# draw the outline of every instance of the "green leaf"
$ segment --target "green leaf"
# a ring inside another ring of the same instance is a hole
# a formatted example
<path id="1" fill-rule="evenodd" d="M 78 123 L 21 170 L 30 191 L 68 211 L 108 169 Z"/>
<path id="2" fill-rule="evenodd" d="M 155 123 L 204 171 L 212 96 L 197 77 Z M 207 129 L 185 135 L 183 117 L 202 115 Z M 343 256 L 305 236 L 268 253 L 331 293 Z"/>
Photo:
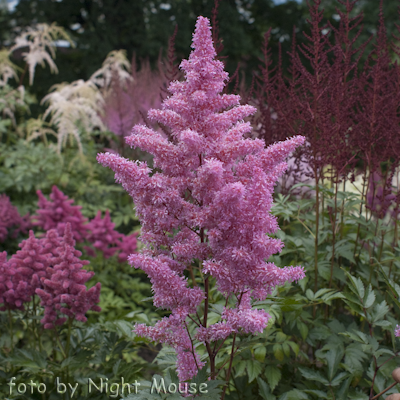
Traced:
<path id="1" fill-rule="evenodd" d="M 360 299 L 363 299 L 365 294 L 365 289 L 363 284 L 360 278 L 357 278 L 351 275 L 351 274 L 344 270 L 345 274 L 346 274 L 350 281 L 350 288 L 355 294 L 359 296 Z"/>
<path id="2" fill-rule="evenodd" d="M 307 337 L 308 333 L 308 329 L 307 325 L 303 322 L 299 320 L 297 323 L 297 326 L 304 341 Z"/>
<path id="3" fill-rule="evenodd" d="M 364 307 L 367 309 L 373 305 L 375 301 L 376 297 L 374 292 L 372 289 L 372 285 L 370 284 L 367 289 L 363 302 L 364 303 Z"/>
<path id="4" fill-rule="evenodd" d="M 254 350 L 254 354 L 257 361 L 263 362 L 265 358 L 266 354 L 266 347 L 264 346 L 260 347 L 258 347 Z"/>
<path id="5" fill-rule="evenodd" d="M 284 360 L 284 354 L 282 348 L 283 347 L 279 344 L 274 344 L 273 347 L 273 351 L 274 355 L 277 360 L 282 361 Z"/>
<path id="6" fill-rule="evenodd" d="M 265 381 L 258 377 L 257 380 L 258 385 L 259 389 L 259 395 L 265 400 L 276 400 L 276 396 L 272 395 L 269 389 L 268 385 Z"/>
<path id="7" fill-rule="evenodd" d="M 333 377 L 336 372 L 338 368 L 338 366 L 344 354 L 344 352 L 341 348 L 337 347 L 335 347 L 335 348 L 328 351 L 325 355 L 326 361 L 327 359 L 328 371 L 328 377 L 331 382 L 333 378 Z"/>
<path id="8" fill-rule="evenodd" d="M 255 360 L 250 361 L 252 362 L 247 363 L 247 368 L 249 380 L 249 384 L 250 383 L 259 376 L 262 370 L 262 364 Z"/>
<path id="9" fill-rule="evenodd" d="M 273 391 L 279 382 L 281 378 L 281 373 L 280 369 L 275 366 L 267 366 L 265 370 L 265 375 L 267 379 L 269 385 L 271 389 L 271 391 Z"/>
<path id="10" fill-rule="evenodd" d="M 299 369 L 304 378 L 311 381 L 316 381 L 328 386 L 329 385 L 329 381 L 320 374 L 320 372 L 315 371 L 308 368 L 303 367 L 299 367 Z"/>
<path id="11" fill-rule="evenodd" d="M 375 305 L 373 312 L 372 322 L 375 323 L 380 320 L 389 312 L 389 308 L 385 300 L 384 300 L 380 303 Z"/>
<path id="12" fill-rule="evenodd" d="M 342 380 L 346 378 L 349 374 L 346 372 L 342 372 L 338 374 L 330 383 L 331 386 L 338 386 Z"/>

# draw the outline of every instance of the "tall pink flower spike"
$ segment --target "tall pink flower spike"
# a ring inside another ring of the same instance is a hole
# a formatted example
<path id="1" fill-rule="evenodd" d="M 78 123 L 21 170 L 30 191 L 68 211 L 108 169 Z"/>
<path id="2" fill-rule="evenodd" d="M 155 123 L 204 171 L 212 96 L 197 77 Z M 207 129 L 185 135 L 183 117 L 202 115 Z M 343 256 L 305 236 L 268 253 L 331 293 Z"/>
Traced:
<path id="1" fill-rule="evenodd" d="M 129 260 L 132 266 L 143 269 L 151 279 L 155 306 L 171 310 L 171 315 L 149 327 L 142 324 L 135 327 L 135 333 L 174 347 L 178 357 L 177 367 L 179 380 L 190 380 L 205 363 L 193 347 L 186 325 L 190 314 L 195 314 L 208 295 L 209 275 L 214 278 L 222 295 L 237 298 L 236 306 L 225 308 L 219 322 L 209 326 L 206 321 L 197 329 L 196 338 L 205 343 L 226 338 L 232 333 L 260 333 L 267 326 L 269 315 L 263 310 L 254 309 L 252 300 L 263 300 L 278 285 L 304 278 L 304 270 L 300 267 L 279 268 L 265 260 L 282 249 L 283 242 L 266 236 L 278 230 L 277 219 L 270 214 L 274 184 L 286 169 L 285 158 L 304 142 L 304 137 L 297 136 L 266 148 L 263 140 L 244 139 L 243 135 L 251 131 L 250 124 L 242 120 L 257 111 L 251 105 L 239 105 L 240 96 L 221 93 L 228 77 L 221 62 L 215 59 L 216 54 L 213 45 L 209 20 L 199 16 L 193 38 L 193 50 L 188 60 L 182 61 L 181 66 L 185 74 L 185 80 L 170 82 L 169 91 L 172 95 L 164 101 L 161 110 L 150 110 L 147 117 L 169 128 L 171 140 L 143 125 L 136 125 L 127 141 L 132 147 L 138 147 L 154 155 L 154 166 L 163 172 L 153 172 L 144 162 L 133 162 L 111 153 L 99 154 L 97 158 L 100 163 L 114 170 L 116 179 L 132 197 L 142 226 L 141 240 L 147 246 L 142 253 L 130 255 Z M 204 289 L 195 284 L 191 288 L 184 272 L 196 258 L 199 262 Z"/>

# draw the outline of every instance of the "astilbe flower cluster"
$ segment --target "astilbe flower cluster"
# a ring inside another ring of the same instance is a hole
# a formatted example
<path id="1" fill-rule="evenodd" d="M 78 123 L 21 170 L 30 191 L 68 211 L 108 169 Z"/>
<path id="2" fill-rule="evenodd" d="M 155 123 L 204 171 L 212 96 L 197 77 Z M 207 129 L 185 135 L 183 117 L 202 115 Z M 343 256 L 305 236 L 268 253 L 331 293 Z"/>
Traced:
<path id="1" fill-rule="evenodd" d="M 21 308 L 22 302 L 19 307 L 15 303 L 15 298 L 13 288 L 13 277 L 15 274 L 15 268 L 11 267 L 7 260 L 7 252 L 0 252 L 0 304 L 4 304 L 0 309 L 3 311 L 8 308 L 11 309 L 16 308 Z"/>
<path id="2" fill-rule="evenodd" d="M 62 313 L 68 317 L 86 322 L 85 314 L 88 310 L 101 311 L 98 306 L 101 284 L 98 283 L 87 291 L 85 284 L 95 273 L 82 270 L 82 265 L 86 265 L 90 262 L 78 260 L 82 253 L 74 248 L 75 244 L 72 233 L 70 222 L 65 227 L 64 237 L 59 236 L 56 230 L 48 231 L 45 238 L 37 239 L 32 231 L 29 232 L 29 238 L 18 245 L 22 248 L 7 261 L 7 252 L 0 253 L 0 298 L 1 310 L 10 309 L 18 309 L 23 310 L 24 304 L 33 300 L 35 294 L 39 295 L 42 304 L 45 308 L 45 315 L 41 321 L 46 329 L 52 329 L 56 325 L 61 325 L 66 321 L 66 317 L 58 317 L 58 313 Z"/>
<path id="3" fill-rule="evenodd" d="M 36 288 L 40 287 L 42 278 L 46 277 L 48 267 L 51 265 L 51 254 L 43 246 L 41 239 L 36 238 L 33 231 L 29 231 L 29 238 L 23 241 L 19 244 L 20 250 L 10 258 L 9 263 L 10 267 L 15 270 L 15 274 L 13 277 L 13 287 L 12 291 L 14 299 L 14 303 L 16 307 L 21 307 L 23 303 L 30 302 L 34 296 Z"/>
<path id="4" fill-rule="evenodd" d="M 93 247 L 97 249 L 102 251 L 105 258 L 108 258 L 114 255 L 117 250 L 123 235 L 118 232 L 114 230 L 115 224 L 111 220 L 110 215 L 108 210 L 106 210 L 105 215 L 103 219 L 101 217 L 101 212 L 99 209 L 95 218 L 90 221 L 85 227 L 91 232 L 87 235 L 87 240 L 92 243 Z M 85 247 L 85 249 L 90 256 L 95 256 L 95 252 L 90 247 Z"/>
<path id="5" fill-rule="evenodd" d="M 115 230 L 115 225 L 111 220 L 110 215 L 107 209 L 104 218 L 101 218 L 101 211 L 99 210 L 96 216 L 89 222 L 81 213 L 81 206 L 73 205 L 74 200 L 69 198 L 54 185 L 50 196 L 50 200 L 46 199 L 42 192 L 38 189 L 37 193 L 39 197 L 37 214 L 34 217 L 33 225 L 41 227 L 45 232 L 54 229 L 62 236 L 68 223 L 70 224 L 74 238 L 78 242 L 82 242 L 86 240 L 92 244 L 94 248 L 101 250 L 105 258 L 109 258 L 118 252 L 118 262 L 126 262 L 129 254 L 136 251 L 137 247 L 137 233 L 132 234 L 127 236 L 120 233 Z M 90 256 L 95 256 L 94 249 L 86 245 L 84 248 Z"/>
<path id="6" fill-rule="evenodd" d="M 205 344 L 210 359 L 211 377 L 215 378 L 215 353 L 210 345 L 210 341 L 223 340 L 231 334 L 261 333 L 267 325 L 269 317 L 267 313 L 252 306 L 252 300 L 264 300 L 275 286 L 304 278 L 304 270 L 300 267 L 279 268 L 265 260 L 282 249 L 284 243 L 268 236 L 278 229 L 277 219 L 270 214 L 274 184 L 286 169 L 285 158 L 305 140 L 300 135 L 265 148 L 265 141 L 258 139 L 245 139 L 252 126 L 242 120 L 255 112 L 255 107 L 239 104 L 239 95 L 221 94 L 228 77 L 222 63 L 216 60 L 208 18 L 198 17 L 190 57 L 179 65 L 185 74 L 185 81 L 172 81 L 168 89 L 172 96 L 164 100 L 161 110 L 149 110 L 148 118 L 167 127 L 171 133 L 170 140 L 144 125 L 136 125 L 126 143 L 153 154 L 155 167 L 162 172 L 154 172 L 143 162 L 133 162 L 112 153 L 98 154 L 98 162 L 115 170 L 116 178 L 133 198 L 142 226 L 141 240 L 147 246 L 141 254 L 133 254 L 128 258 L 132 266 L 144 270 L 150 278 L 154 295 L 154 304 L 158 307 L 171 310 L 171 314 L 152 326 L 136 325 L 135 333 L 174 347 L 178 357 L 177 367 L 179 379 L 183 381 L 193 377 L 204 364 L 194 347 L 188 328 L 189 316 L 201 312 L 200 304 L 204 306 L 203 320 L 198 319 L 196 337 Z M 212 299 L 210 293 L 210 277 L 214 278 L 218 289 L 227 298 L 236 298 L 236 305 L 227 303 L 219 322 L 209 325 L 207 319 L 209 304 Z M 203 285 L 198 285 L 194 275 L 199 267 Z M 184 273 L 186 269 L 192 276 L 192 288 Z"/>
<path id="7" fill-rule="evenodd" d="M 137 251 L 137 240 L 138 234 L 139 233 L 135 232 L 129 235 L 122 235 L 118 244 L 118 251 L 119 249 L 118 257 L 118 261 L 121 262 L 126 262 L 128 258 L 129 255 L 136 251 Z"/>
<path id="8" fill-rule="evenodd" d="M 11 204 L 9 197 L 4 194 L 0 195 L 0 196 L 0 243 L 5 241 L 8 235 L 10 230 L 13 230 L 12 237 L 15 238 L 19 232 L 26 233 L 30 226 L 29 213 L 23 217 L 20 215 L 16 207 Z"/>
<path id="9" fill-rule="evenodd" d="M 51 259 L 53 267 L 47 269 L 47 278 L 42 279 L 42 284 L 43 288 L 36 288 L 36 294 L 41 298 L 41 305 L 45 307 L 44 317 L 41 321 L 44 325 L 44 329 L 52 329 L 56 325 L 61 325 L 68 319 L 65 317 L 58 317 L 58 312 L 72 319 L 84 322 L 87 320 L 85 314 L 88 310 L 101 311 L 100 307 L 96 305 L 99 301 L 101 286 L 100 282 L 88 290 L 84 284 L 94 275 L 94 271 L 87 271 L 82 269 L 83 266 L 89 264 L 89 261 L 78 259 L 83 254 L 74 248 L 75 244 L 72 233 L 70 224 L 66 224 L 64 236 L 56 250 L 56 256 Z M 50 231 L 47 235 L 48 241 L 55 240 L 57 233 L 54 231 Z"/>
<path id="10" fill-rule="evenodd" d="M 81 209 L 83 207 L 76 205 L 72 205 L 74 200 L 65 195 L 54 185 L 50 196 L 50 200 L 46 199 L 42 192 L 38 189 L 37 193 L 39 198 L 38 203 L 39 208 L 35 217 L 36 220 L 33 224 L 40 227 L 45 231 L 56 229 L 60 236 L 64 235 L 65 228 L 67 223 L 70 223 L 73 235 L 76 241 L 81 242 L 85 240 L 87 236 L 87 229 L 86 225 L 87 219 L 82 216 Z"/>

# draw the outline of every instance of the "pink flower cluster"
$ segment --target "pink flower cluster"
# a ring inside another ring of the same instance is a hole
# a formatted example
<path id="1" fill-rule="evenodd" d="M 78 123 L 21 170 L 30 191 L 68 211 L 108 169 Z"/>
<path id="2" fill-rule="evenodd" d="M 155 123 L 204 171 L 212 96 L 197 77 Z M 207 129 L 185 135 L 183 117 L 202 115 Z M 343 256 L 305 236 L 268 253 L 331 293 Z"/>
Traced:
<path id="1" fill-rule="evenodd" d="M 77 242 L 89 241 L 95 249 L 101 250 L 105 258 L 109 258 L 118 252 L 118 260 L 122 262 L 126 261 L 129 254 L 136 251 L 137 245 L 137 233 L 126 236 L 118 232 L 114 229 L 115 225 L 111 220 L 108 209 L 102 219 L 100 209 L 94 219 L 87 223 L 87 219 L 81 213 L 81 206 L 73 205 L 74 200 L 69 198 L 54 185 L 50 196 L 50 200 L 46 199 L 40 190 L 37 193 L 39 197 L 37 215 L 33 216 L 35 220 L 33 224 L 40 227 L 45 231 L 56 229 L 59 235 L 63 236 L 67 222 L 71 225 L 73 236 Z M 84 247 L 90 256 L 95 256 L 95 252 L 93 248 L 86 246 Z"/>
<path id="2" fill-rule="evenodd" d="M 87 291 L 85 284 L 95 273 L 82 270 L 82 265 L 87 265 L 89 261 L 80 261 L 81 252 L 74 249 L 75 242 L 73 238 L 70 224 L 68 223 L 65 228 L 64 237 L 59 236 L 56 230 L 48 231 L 46 237 L 41 239 L 35 238 L 34 233 L 30 231 L 29 238 L 20 244 L 21 249 L 7 261 L 7 252 L 0 253 L 0 301 L 3 305 L 2 309 L 23 309 L 23 304 L 32 300 L 35 293 L 39 296 L 42 304 L 45 308 L 45 315 L 41 321 L 46 329 L 50 329 L 65 322 L 66 318 L 59 318 L 57 312 L 81 321 L 86 321 L 85 313 L 89 310 L 100 311 L 98 306 L 101 284 L 99 283 Z"/>
<path id="3" fill-rule="evenodd" d="M 41 321 L 46 329 L 51 329 L 56 325 L 61 325 L 68 319 L 65 317 L 58 318 L 57 312 L 79 321 L 86 322 L 87 319 L 85 315 L 88 310 L 97 311 L 101 311 L 100 307 L 96 305 L 99 301 L 101 287 L 101 283 L 98 283 L 87 291 L 85 284 L 94 274 L 93 270 L 89 272 L 81 268 L 89 263 L 89 261 L 79 259 L 82 253 L 74 248 L 75 244 L 72 234 L 70 224 L 67 223 L 63 239 L 56 250 L 57 255 L 51 259 L 53 266 L 47 269 L 47 278 L 42 279 L 42 284 L 43 288 L 37 288 L 35 292 L 41 298 L 41 305 L 45 307 L 45 312 L 44 317 Z M 50 242 L 55 237 L 56 231 L 49 231 L 47 237 Z"/>
<path id="4" fill-rule="evenodd" d="M 266 261 L 271 255 L 280 251 L 284 245 L 280 240 L 267 237 L 278 229 L 277 219 L 270 214 L 274 185 L 286 168 L 285 158 L 298 146 L 304 143 L 304 137 L 298 136 L 265 148 L 263 139 L 246 139 L 242 136 L 251 131 L 251 125 L 243 119 L 255 112 L 255 107 L 239 104 L 239 95 L 221 94 L 228 76 L 221 62 L 216 60 L 208 18 L 199 17 L 193 37 L 193 50 L 188 60 L 182 61 L 181 66 L 185 74 L 185 80 L 171 82 L 169 92 L 173 95 L 164 100 L 161 110 L 149 110 L 148 118 L 168 128 L 171 139 L 143 125 L 136 125 L 126 143 L 153 154 L 155 167 L 163 172 L 152 172 L 144 162 L 133 162 L 112 153 L 98 154 L 98 162 L 115 170 L 116 178 L 133 198 L 142 226 L 141 240 L 148 246 L 142 254 L 134 254 L 129 257 L 130 264 L 145 271 L 150 277 L 154 293 L 154 305 L 171 310 L 171 315 L 151 327 L 140 325 L 135 326 L 136 333 L 173 346 L 178 354 L 178 375 L 181 381 L 191 378 L 203 364 L 193 346 L 187 327 L 191 313 L 194 320 L 201 304 L 208 304 L 210 299 L 209 277 L 215 278 L 218 289 L 226 297 L 232 296 L 237 299 L 236 306 L 226 308 L 217 324 L 207 326 L 207 320 L 197 325 L 197 339 L 206 342 L 223 339 L 233 332 L 247 334 L 261 332 L 266 327 L 269 317 L 265 311 L 253 308 L 251 299 L 264 300 L 275 286 L 304 278 L 304 270 L 300 267 L 279 268 Z M 204 285 L 202 289 L 195 281 L 190 287 L 184 272 L 190 266 L 199 266 Z"/>
<path id="5" fill-rule="evenodd" d="M 88 241 L 92 243 L 93 247 L 97 249 L 102 250 L 105 258 L 113 256 L 118 249 L 118 245 L 123 235 L 114 230 L 115 224 L 111 220 L 110 215 L 107 209 L 103 220 L 101 217 L 101 212 L 99 209 L 95 218 L 90 221 L 86 226 L 86 227 L 90 232 L 87 237 Z M 85 247 L 89 255 L 95 256 L 94 252 L 91 248 Z"/>
<path id="6" fill-rule="evenodd" d="M 15 238 L 19 232 L 26 233 L 30 226 L 29 217 L 29 213 L 22 218 L 16 207 L 11 204 L 9 197 L 4 194 L 0 196 L 0 243 L 5 241 L 9 234 L 9 230 L 13 229 L 12 237 Z"/>
<path id="7" fill-rule="evenodd" d="M 65 195 L 54 185 L 50 196 L 50 200 L 46 199 L 40 190 L 36 191 L 39 198 L 38 204 L 39 208 L 35 217 L 34 226 L 40 226 L 44 231 L 48 231 L 52 229 L 56 229 L 59 235 L 64 235 L 64 231 L 67 223 L 70 223 L 74 238 L 79 242 L 84 241 L 87 237 L 87 229 L 85 225 L 87 221 L 83 216 L 80 210 L 83 207 L 76 205 L 72 205 L 74 200 Z"/>
<path id="8" fill-rule="evenodd" d="M 400 326 L 398 325 L 397 324 L 394 332 L 395 333 L 395 337 L 400 337 Z"/>

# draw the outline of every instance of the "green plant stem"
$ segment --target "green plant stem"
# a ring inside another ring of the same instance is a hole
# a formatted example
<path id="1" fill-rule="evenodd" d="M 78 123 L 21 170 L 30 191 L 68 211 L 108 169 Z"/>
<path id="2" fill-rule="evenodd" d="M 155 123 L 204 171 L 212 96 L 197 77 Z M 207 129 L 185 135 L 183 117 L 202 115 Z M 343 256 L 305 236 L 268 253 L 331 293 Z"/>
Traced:
<path id="1" fill-rule="evenodd" d="M 56 340 L 58 343 L 59 344 L 62 355 L 66 360 L 67 356 L 63 346 L 60 339 L 56 328 L 54 328 L 54 332 L 55 334 Z"/>
<path id="2" fill-rule="evenodd" d="M 365 168 L 364 174 L 363 185 L 361 195 L 361 201 L 359 213 L 360 215 L 360 219 L 362 216 L 362 209 L 363 201 L 365 201 L 364 197 L 365 185 L 367 179 L 366 174 L 367 174 L 367 170 Z M 358 245 L 358 241 L 360 233 L 360 223 L 358 223 L 354 250 L 353 255 L 354 259 L 356 257 L 356 253 Z"/>
<path id="3" fill-rule="evenodd" d="M 332 231 L 332 255 L 330 273 L 329 288 L 331 288 L 332 284 L 333 275 L 334 263 L 335 254 L 336 234 L 336 229 L 337 209 L 337 200 L 338 188 L 338 184 L 336 183 L 335 187 L 334 208 L 335 206 L 333 220 L 331 221 Z M 332 186 L 333 184 L 333 178 L 332 180 Z"/>
<path id="4" fill-rule="evenodd" d="M 221 400 L 224 400 L 227 388 L 229 383 L 231 372 L 234 354 L 235 354 L 234 350 L 236 338 L 237 333 L 234 333 L 233 338 L 232 346 L 231 349 L 231 353 L 229 362 L 229 366 L 227 372 L 226 380 L 221 397 Z"/>
<path id="5" fill-rule="evenodd" d="M 71 336 L 71 332 L 73 320 L 70 316 L 68 319 L 68 328 L 67 341 L 66 345 L 65 352 L 66 357 L 68 357 L 69 353 L 70 343 Z"/>
<path id="6" fill-rule="evenodd" d="M 393 383 L 388 387 L 381 392 L 376 395 L 375 396 L 370 398 L 370 400 L 375 400 L 377 399 L 382 395 L 392 388 L 398 383 L 396 382 Z"/>
<path id="7" fill-rule="evenodd" d="M 8 314 L 10 330 L 10 339 L 11 341 L 10 348 L 12 352 L 14 347 L 13 341 L 14 343 L 13 328 L 13 323 L 12 316 L 10 308 L 8 308 Z"/>
<path id="8" fill-rule="evenodd" d="M 395 226 L 394 233 L 393 243 L 392 245 L 394 251 L 394 247 L 397 245 L 398 241 L 398 221 L 396 217 L 395 219 Z M 388 276 L 390 280 L 390 277 L 392 269 L 393 261 L 395 260 L 392 260 L 390 264 Z"/>

